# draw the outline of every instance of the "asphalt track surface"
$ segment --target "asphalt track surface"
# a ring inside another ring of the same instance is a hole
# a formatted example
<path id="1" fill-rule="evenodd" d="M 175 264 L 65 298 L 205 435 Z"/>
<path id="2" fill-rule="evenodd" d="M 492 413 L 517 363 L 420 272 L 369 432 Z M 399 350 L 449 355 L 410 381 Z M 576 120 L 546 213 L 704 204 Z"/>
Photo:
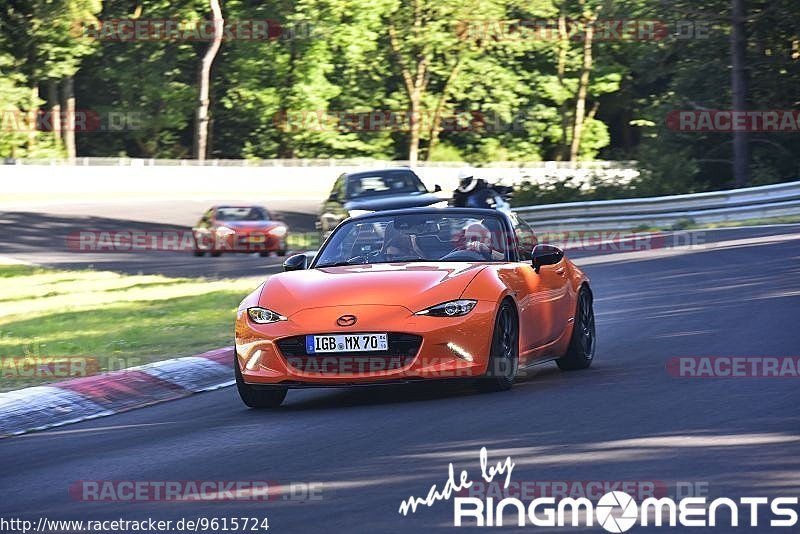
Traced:
<path id="1" fill-rule="evenodd" d="M 262 258 L 258 254 L 226 253 L 219 257 L 195 257 L 187 251 L 142 250 L 134 252 L 88 252 L 76 250 L 76 236 L 81 232 L 165 232 L 188 231 L 213 201 L 159 201 L 78 203 L 44 206 L 37 210 L 31 206 L 0 206 L 0 258 L 66 269 L 84 269 L 109 270 L 129 274 L 159 274 L 176 277 L 190 277 L 221 278 L 262 276 L 280 272 L 283 259 L 276 256 Z M 707 231 L 669 232 L 654 238 L 649 243 L 626 241 L 598 246 L 595 242 L 580 235 L 564 238 L 571 241 L 556 243 L 565 247 L 570 258 L 577 259 L 649 248 L 660 249 L 679 247 L 703 248 L 718 242 L 800 232 L 800 225 L 778 225 L 772 227 L 719 229 Z M 282 201 L 265 204 L 296 233 L 313 233 L 319 203 L 309 200 Z M 605 238 L 613 240 L 632 235 L 628 230 L 619 235 L 607 234 Z M 537 232 L 544 231 L 533 224 Z"/>
<path id="2" fill-rule="evenodd" d="M 188 202 L 137 203 L 121 205 L 107 204 L 92 204 L 49 207 L 47 212 L 25 211 L 0 211 L 0 256 L 13 260 L 66 269 L 92 268 L 98 270 L 110 270 L 130 274 L 160 274 L 176 277 L 180 276 L 215 278 L 265 275 L 280 271 L 283 259 L 276 256 L 263 258 L 256 254 L 239 253 L 225 254 L 219 257 L 195 257 L 188 251 L 143 250 L 135 252 L 86 252 L 75 250 L 80 232 L 135 232 L 172 233 L 189 230 L 212 203 Z M 281 208 L 273 212 L 295 232 L 309 232 L 314 230 L 314 206 L 307 203 L 284 203 Z M 292 207 L 303 211 L 291 211 Z"/>
<path id="3" fill-rule="evenodd" d="M 480 480 L 479 449 L 486 446 L 492 463 L 510 455 L 515 464 L 512 481 L 658 481 L 672 488 L 677 482 L 706 483 L 710 497 L 796 496 L 800 494 L 800 393 L 798 378 L 673 378 L 664 367 L 675 356 L 797 356 L 800 345 L 800 230 L 796 227 L 730 231 L 727 244 L 682 250 L 611 254 L 581 259 L 593 282 L 599 342 L 595 364 L 589 370 L 565 373 L 549 363 L 519 379 L 512 392 L 480 395 L 466 384 L 426 384 L 374 388 L 291 391 L 281 410 L 264 412 L 245 409 L 233 387 L 45 432 L 0 440 L 1 517 L 65 519 L 137 519 L 178 520 L 182 518 L 269 517 L 270 532 L 423 532 L 452 529 L 452 502 L 438 502 L 405 517 L 398 513 L 400 502 L 410 496 L 425 497 L 432 484 L 444 485 L 451 461 L 457 472 L 466 468 L 472 480 Z M 322 483 L 321 499 L 260 502 L 83 502 L 70 496 L 68 487 L 79 480 L 260 480 Z M 717 527 L 718 532 L 767 532 L 770 513 L 759 513 L 759 527 Z M 561 532 L 569 529 L 527 527 L 528 532 Z M 675 527 L 666 532 L 703 532 L 707 529 Z M 742 511 L 742 525 L 749 525 L 749 514 Z M 606 532 L 596 525 L 585 531 Z M 635 526 L 631 533 L 650 530 Z"/>

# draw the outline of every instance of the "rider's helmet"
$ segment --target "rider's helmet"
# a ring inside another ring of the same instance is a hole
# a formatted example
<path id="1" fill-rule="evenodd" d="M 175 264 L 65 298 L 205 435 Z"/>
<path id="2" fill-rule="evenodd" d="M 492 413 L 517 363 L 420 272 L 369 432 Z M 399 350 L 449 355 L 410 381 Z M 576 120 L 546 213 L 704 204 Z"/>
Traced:
<path id="1" fill-rule="evenodd" d="M 462 193 L 467 193 L 471 191 L 477 186 L 478 180 L 475 176 L 475 169 L 467 167 L 461 170 L 458 175 L 459 183 L 458 190 Z"/>

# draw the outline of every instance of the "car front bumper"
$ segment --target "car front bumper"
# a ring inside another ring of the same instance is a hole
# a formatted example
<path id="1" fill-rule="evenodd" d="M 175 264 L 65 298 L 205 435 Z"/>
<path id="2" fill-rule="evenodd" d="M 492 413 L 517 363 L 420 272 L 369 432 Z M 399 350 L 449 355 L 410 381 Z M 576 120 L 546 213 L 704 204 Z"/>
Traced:
<path id="1" fill-rule="evenodd" d="M 487 365 L 496 311 L 496 302 L 479 301 L 473 310 L 463 317 L 444 317 L 418 316 L 402 306 L 383 305 L 337 306 L 306 309 L 290 316 L 287 320 L 265 325 L 252 323 L 243 309 L 237 315 L 235 336 L 237 361 L 245 383 L 253 385 L 280 385 L 290 387 L 302 387 L 375 384 L 422 380 L 479 377 L 484 374 Z M 406 352 L 400 354 L 354 353 L 310 355 L 296 352 L 287 353 L 285 340 L 313 334 L 374 333 L 385 332 L 390 334 L 390 352 L 392 348 L 392 336 L 420 336 L 420 343 L 412 355 Z M 338 327 L 335 320 L 344 315 L 355 315 L 358 319 L 354 326 Z"/>

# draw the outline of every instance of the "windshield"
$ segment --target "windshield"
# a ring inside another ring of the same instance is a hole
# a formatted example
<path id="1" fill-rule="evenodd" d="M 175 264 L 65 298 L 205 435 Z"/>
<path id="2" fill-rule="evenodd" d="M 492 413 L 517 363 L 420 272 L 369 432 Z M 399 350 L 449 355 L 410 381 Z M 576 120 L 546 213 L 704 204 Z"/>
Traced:
<path id="1" fill-rule="evenodd" d="M 441 214 L 410 214 L 382 217 L 369 217 L 363 220 L 355 219 L 345 223 L 336 230 L 317 257 L 316 267 L 363 264 L 432 261 L 510 261 L 509 250 L 510 238 L 502 221 L 498 216 L 477 217 L 467 214 L 449 215 L 445 209 Z"/>
<path id="2" fill-rule="evenodd" d="M 409 170 L 395 170 L 377 171 L 373 173 L 362 173 L 349 176 L 347 183 L 347 198 L 351 199 L 384 195 L 427 192 L 426 188 L 416 174 Z"/>
<path id="3" fill-rule="evenodd" d="M 217 208 L 216 219 L 222 221 L 255 221 L 270 220 L 270 217 L 266 209 L 255 206 L 248 206 L 244 207 L 223 207 Z"/>

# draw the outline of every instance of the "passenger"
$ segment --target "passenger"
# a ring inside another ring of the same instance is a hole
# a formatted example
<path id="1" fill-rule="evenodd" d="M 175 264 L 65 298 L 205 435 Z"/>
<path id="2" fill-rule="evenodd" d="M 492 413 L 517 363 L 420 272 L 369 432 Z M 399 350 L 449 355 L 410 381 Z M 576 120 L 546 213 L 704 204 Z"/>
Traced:
<path id="1" fill-rule="evenodd" d="M 476 252 L 482 255 L 486 259 L 494 261 L 501 261 L 505 259 L 505 254 L 493 248 L 492 243 L 492 235 L 488 228 L 478 221 L 467 226 L 464 231 L 464 238 L 463 249 Z"/>

